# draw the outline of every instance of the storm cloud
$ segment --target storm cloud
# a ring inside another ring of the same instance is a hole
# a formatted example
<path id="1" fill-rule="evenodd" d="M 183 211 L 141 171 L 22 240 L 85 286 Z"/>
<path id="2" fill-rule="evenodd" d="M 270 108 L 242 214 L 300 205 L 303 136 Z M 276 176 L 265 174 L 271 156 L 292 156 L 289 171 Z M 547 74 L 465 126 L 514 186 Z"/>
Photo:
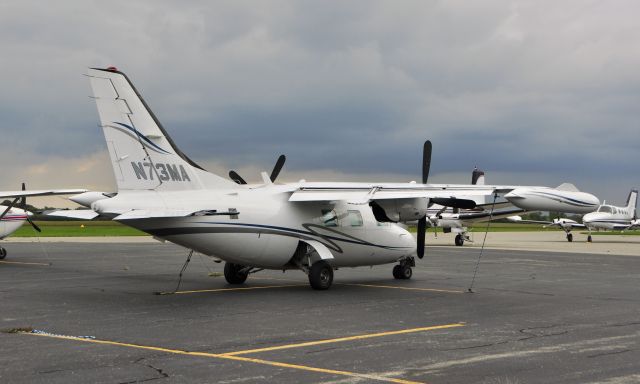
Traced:
<path id="1" fill-rule="evenodd" d="M 419 179 L 422 142 L 430 138 L 434 143 L 433 182 L 467 182 L 473 165 L 485 169 L 489 183 L 558 185 L 566 180 L 607 200 L 622 201 L 630 188 L 639 186 L 640 49 L 640 3 L 633 1 L 259 1 L 173 1 L 60 1 L 50 7 L 36 1 L 0 2 L 0 79 L 0 131 L 2 139 L 3 189 L 14 189 L 25 179 L 32 187 L 77 186 L 113 191 L 113 177 L 106 163 L 106 149 L 86 78 L 86 68 L 114 65 L 129 75 L 182 150 L 214 172 L 224 173 L 235 168 L 248 179 L 259 180 L 259 170 L 270 169 L 280 152 L 289 158 L 281 178 L 404 181 Z"/>

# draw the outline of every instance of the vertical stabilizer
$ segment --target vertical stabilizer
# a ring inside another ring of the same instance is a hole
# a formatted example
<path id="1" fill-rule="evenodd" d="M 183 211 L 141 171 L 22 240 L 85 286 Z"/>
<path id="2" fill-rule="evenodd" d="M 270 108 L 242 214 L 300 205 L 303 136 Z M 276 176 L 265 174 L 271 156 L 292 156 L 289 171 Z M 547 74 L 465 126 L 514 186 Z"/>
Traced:
<path id="1" fill-rule="evenodd" d="M 101 122 L 113 168 L 118 190 L 178 190 L 228 188 L 237 188 L 237 184 L 206 171 L 195 163 L 180 151 L 126 75 L 113 67 L 106 69 L 92 68 L 88 73 Z"/>
<path id="2" fill-rule="evenodd" d="M 637 202 L 638 190 L 634 189 L 632 189 L 628 197 L 627 202 L 627 210 L 632 213 L 632 216 L 635 220 L 636 216 L 636 208 Z"/>

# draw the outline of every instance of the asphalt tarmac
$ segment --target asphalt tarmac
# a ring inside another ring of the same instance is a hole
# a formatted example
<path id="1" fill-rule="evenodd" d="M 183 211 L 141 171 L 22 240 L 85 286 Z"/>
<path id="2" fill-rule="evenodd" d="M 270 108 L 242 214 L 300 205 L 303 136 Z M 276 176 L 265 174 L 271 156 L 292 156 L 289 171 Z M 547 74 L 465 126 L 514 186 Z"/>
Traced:
<path id="1" fill-rule="evenodd" d="M 484 250 L 472 294 L 468 292 L 480 250 L 472 247 L 430 247 L 409 281 L 393 280 L 390 266 L 336 270 L 333 288 L 328 291 L 313 291 L 301 271 L 264 271 L 251 276 L 243 287 L 229 286 L 221 275 L 223 265 L 197 254 L 192 257 L 177 294 L 156 294 L 174 292 L 187 251 L 174 245 L 156 243 L 23 243 L 2 241 L 10 256 L 0 263 L 0 330 L 0 383 L 250 383 L 566 383 L 640 383 L 640 257 L 543 251 Z"/>

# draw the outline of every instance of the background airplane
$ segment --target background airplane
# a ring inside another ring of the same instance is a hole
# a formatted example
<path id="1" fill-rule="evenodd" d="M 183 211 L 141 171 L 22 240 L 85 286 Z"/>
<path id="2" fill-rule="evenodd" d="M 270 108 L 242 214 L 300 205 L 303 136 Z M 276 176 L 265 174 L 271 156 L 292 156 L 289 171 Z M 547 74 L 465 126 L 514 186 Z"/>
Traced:
<path id="1" fill-rule="evenodd" d="M 592 242 L 592 237 L 591 232 L 594 230 L 620 230 L 622 231 L 636 228 L 640 228 L 640 221 L 636 215 L 636 210 L 638 190 L 631 190 L 627 199 L 626 206 L 618 206 L 603 204 L 598 207 L 596 211 L 585 214 L 582 219 L 582 223 L 566 218 L 557 218 L 552 221 L 544 221 L 524 220 L 519 216 L 513 216 L 508 218 L 511 222 L 528 223 L 536 223 L 545 224 L 545 227 L 557 226 L 565 231 L 567 239 L 570 243 L 574 238 L 571 232 L 573 228 L 586 228 L 589 232 L 587 239 L 588 242 Z"/>
<path id="2" fill-rule="evenodd" d="M 428 206 L 435 204 L 462 209 L 474 209 L 477 203 L 462 196 L 492 196 L 530 187 L 437 184 L 427 184 L 430 164 L 430 151 L 423 156 L 422 183 L 393 183 L 305 182 L 275 184 L 270 176 L 263 172 L 263 184 L 255 185 L 242 184 L 242 178 L 233 177 L 233 181 L 206 171 L 180 151 L 126 75 L 111 66 L 107 69 L 93 68 L 88 73 L 118 188 L 115 195 L 94 194 L 95 202 L 85 195 L 94 215 L 102 215 L 187 248 L 225 261 L 225 278 L 231 284 L 242 284 L 250 274 L 264 269 L 301 270 L 308 275 L 310 285 L 315 289 L 329 289 L 333 280 L 333 271 L 338 268 L 397 263 L 393 270 L 393 276 L 398 279 L 410 279 L 415 261 L 414 257 L 423 258 Z M 402 226 L 395 223 L 418 222 L 416 239 Z M 546 203 L 535 209 L 546 210 Z M 526 196 L 516 201 L 527 202 Z"/>
<path id="3" fill-rule="evenodd" d="M 45 190 L 38 190 L 26 191 L 24 182 L 20 191 L 0 191 L 0 199 L 13 198 L 9 205 L 0 205 L 0 240 L 9 236 L 22 226 L 25 220 L 39 233 L 41 230 L 31 219 L 32 213 L 26 210 L 26 197 L 61 195 L 75 194 L 79 193 L 86 192 L 86 189 L 67 189 Z M 4 247 L 0 247 L 0 259 L 4 259 L 7 255 L 7 251 Z"/>

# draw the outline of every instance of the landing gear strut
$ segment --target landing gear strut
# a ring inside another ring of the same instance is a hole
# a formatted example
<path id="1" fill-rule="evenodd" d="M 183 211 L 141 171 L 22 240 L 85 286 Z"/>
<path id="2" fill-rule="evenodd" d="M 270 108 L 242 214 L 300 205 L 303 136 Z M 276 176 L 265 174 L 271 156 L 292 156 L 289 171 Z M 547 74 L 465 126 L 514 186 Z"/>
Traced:
<path id="1" fill-rule="evenodd" d="M 1 247 L 0 248 L 0 260 L 5 258 L 7 255 L 7 250 L 5 248 Z"/>
<path id="2" fill-rule="evenodd" d="M 242 284 L 246 281 L 249 272 L 246 267 L 241 265 L 227 262 L 226 261 L 224 269 L 224 274 L 226 281 L 230 284 Z"/>
<path id="3" fill-rule="evenodd" d="M 415 266 L 415 261 L 413 258 L 403 259 L 398 265 L 394 266 L 393 271 L 393 275 L 395 279 L 407 280 L 412 277 L 412 266 Z"/>

